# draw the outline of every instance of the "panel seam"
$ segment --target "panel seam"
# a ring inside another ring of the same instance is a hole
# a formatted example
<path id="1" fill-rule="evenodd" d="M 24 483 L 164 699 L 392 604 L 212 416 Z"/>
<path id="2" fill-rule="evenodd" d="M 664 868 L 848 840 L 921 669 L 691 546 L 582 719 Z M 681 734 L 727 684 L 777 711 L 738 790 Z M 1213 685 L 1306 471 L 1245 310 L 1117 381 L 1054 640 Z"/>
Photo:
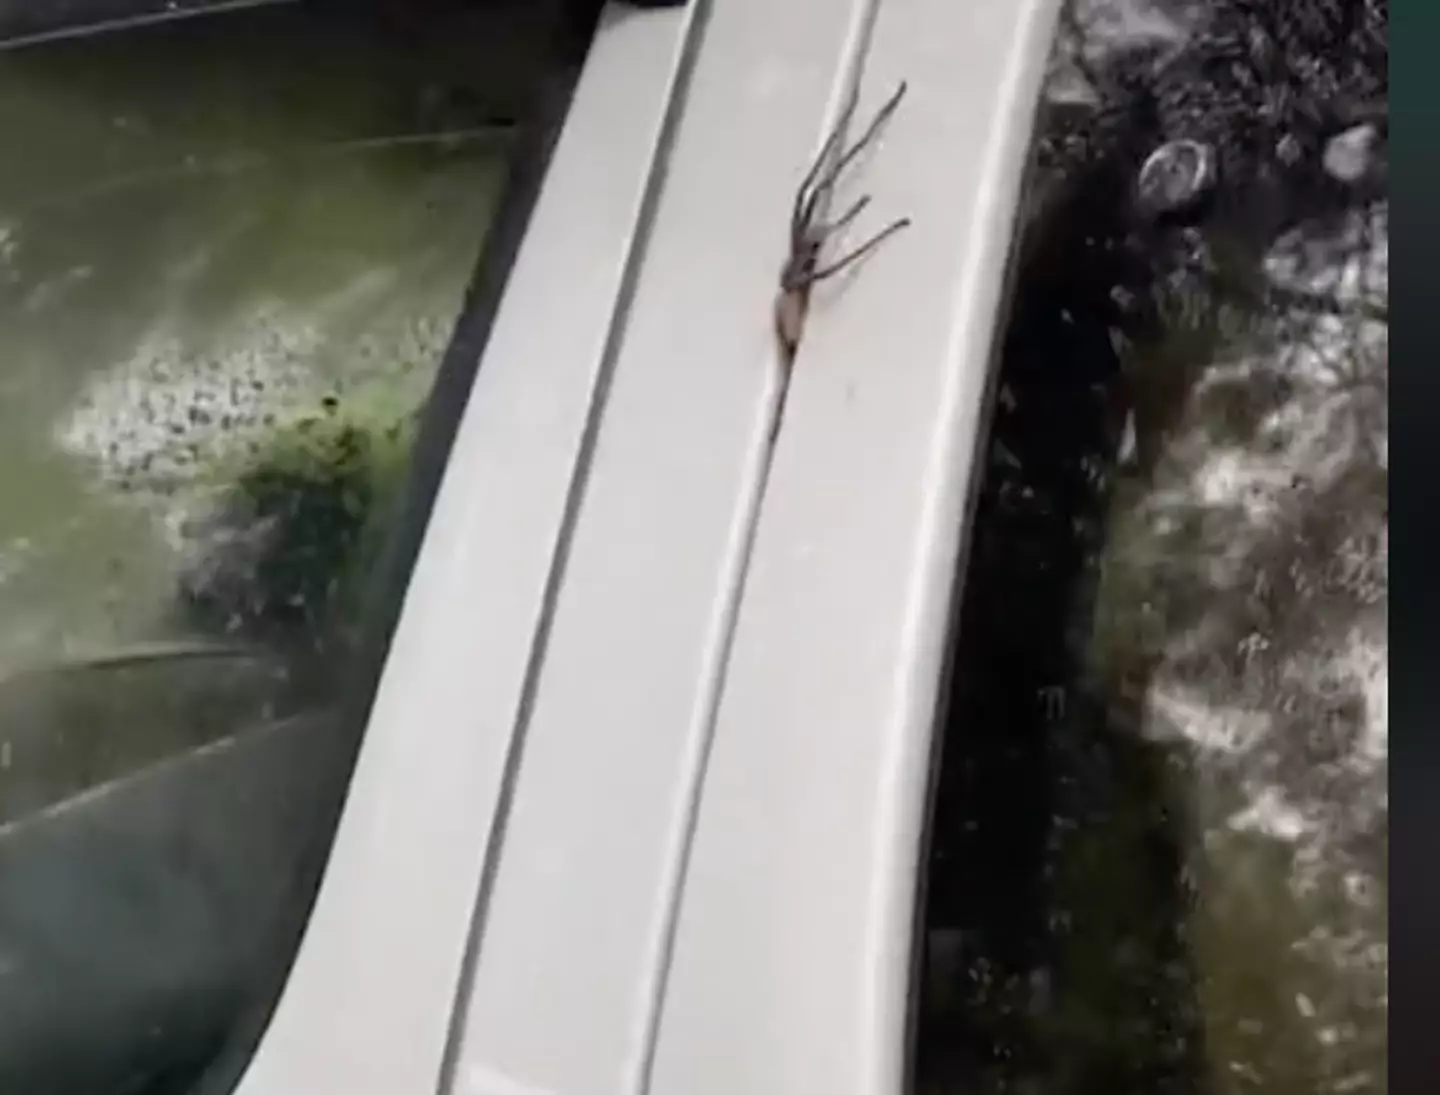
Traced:
<path id="1" fill-rule="evenodd" d="M 757 445 L 752 450 L 753 471 L 736 520 L 722 570 L 723 577 L 689 735 L 691 743 L 681 775 L 682 813 L 661 890 L 664 900 L 655 953 L 645 979 L 638 1053 L 621 1088 L 632 1095 L 649 1095 L 652 1086 L 665 998 L 675 953 L 685 885 L 699 819 L 703 787 L 716 732 L 746 588 L 795 365 L 777 356 L 773 366 L 779 370 Z M 839 72 L 818 141 L 835 126 L 843 105 L 859 86 L 881 0 L 858 0 L 843 49 Z"/>
<path id="2" fill-rule="evenodd" d="M 437 1095 L 451 1095 L 455 1088 L 479 957 L 531 723 L 554 620 L 590 478 L 597 444 L 645 255 L 649 243 L 674 141 L 710 9 L 710 0 L 694 0 L 680 34 L 680 46 L 632 233 L 568 490 L 522 680 L 521 691 L 483 861 L 482 871 L 455 994 L 455 1001 L 436 1085 Z"/>

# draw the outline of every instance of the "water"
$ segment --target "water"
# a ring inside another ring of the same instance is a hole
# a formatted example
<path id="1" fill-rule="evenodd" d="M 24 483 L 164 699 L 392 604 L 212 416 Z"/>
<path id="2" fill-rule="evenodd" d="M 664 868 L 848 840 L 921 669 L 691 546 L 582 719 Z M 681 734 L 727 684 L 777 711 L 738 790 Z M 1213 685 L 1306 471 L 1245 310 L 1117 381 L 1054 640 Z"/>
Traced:
<path id="1" fill-rule="evenodd" d="M 437 51 L 388 49 L 378 28 L 263 11 L 0 55 L 0 141 L 12 150 L 0 187 L 0 616 L 0 665 L 162 633 L 188 515 L 254 441 L 339 397 L 346 413 L 381 418 L 403 414 L 424 396 L 487 226 L 508 149 L 504 96 L 481 97 L 493 73 L 458 83 Z"/>
<path id="2" fill-rule="evenodd" d="M 1183 277 L 1161 329 L 1113 341 L 1125 285 L 1135 290 L 1136 267 L 1091 242 L 1115 210 L 1115 196 L 1048 216 L 1059 191 L 1042 174 L 1002 356 L 1000 392 L 965 584 L 927 908 L 938 957 L 920 1043 L 925 1092 L 1376 1093 L 1387 1091 L 1388 599 L 1388 212 L 1383 202 L 1272 242 L 1263 275 L 1293 297 L 1326 301 L 1326 310 L 1265 310 L 1200 294 Z M 1096 1 L 1101 37 L 1178 36 L 1161 3 Z M 1079 98 L 1061 66 L 1056 97 Z"/>
<path id="3" fill-rule="evenodd" d="M 194 610 L 193 581 L 214 564 L 244 500 L 280 511 L 285 552 L 262 573 L 327 597 L 339 585 L 362 600 L 409 460 L 410 422 L 427 395 L 488 229 L 514 144 L 511 118 L 553 68 L 523 14 L 477 38 L 460 9 L 428 18 L 298 11 L 296 5 L 0 53 L 0 376 L 0 1087 L 9 1092 L 190 1090 L 223 1049 L 238 1062 L 280 983 L 314 889 L 361 727 L 337 716 L 336 668 L 351 698 L 368 686 L 319 639 L 333 625 L 323 612 L 291 612 L 288 628 L 259 635 Z M 355 521 L 329 519 L 358 483 L 328 446 L 349 437 L 370 464 Z"/>

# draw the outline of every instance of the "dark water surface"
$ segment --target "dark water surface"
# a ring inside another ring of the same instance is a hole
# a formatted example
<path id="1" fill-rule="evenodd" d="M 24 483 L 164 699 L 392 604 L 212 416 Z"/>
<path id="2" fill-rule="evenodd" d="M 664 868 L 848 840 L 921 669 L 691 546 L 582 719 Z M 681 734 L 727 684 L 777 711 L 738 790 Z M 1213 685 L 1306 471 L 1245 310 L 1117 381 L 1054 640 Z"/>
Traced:
<path id="1" fill-rule="evenodd" d="M 1137 330 L 1117 289 L 1148 292 L 1145 270 L 1103 244 L 1120 196 L 1105 193 L 1094 203 L 1038 173 L 1032 185 L 1049 197 L 1027 233 L 1001 357 L 1001 386 L 965 586 L 928 886 L 933 996 L 920 1024 L 922 1091 L 1143 1095 L 1159 1092 L 1297 1094 L 1387 1091 L 1388 602 L 1387 207 L 1371 204 L 1272 242 L 1263 277 L 1326 300 L 1325 309 L 1260 308 L 1181 276 L 1157 326 Z M 1163 5 L 1113 4 L 1097 25 L 1110 35 L 1150 33 Z M 1059 110 L 1042 122 L 1042 141 L 1057 133 Z"/>

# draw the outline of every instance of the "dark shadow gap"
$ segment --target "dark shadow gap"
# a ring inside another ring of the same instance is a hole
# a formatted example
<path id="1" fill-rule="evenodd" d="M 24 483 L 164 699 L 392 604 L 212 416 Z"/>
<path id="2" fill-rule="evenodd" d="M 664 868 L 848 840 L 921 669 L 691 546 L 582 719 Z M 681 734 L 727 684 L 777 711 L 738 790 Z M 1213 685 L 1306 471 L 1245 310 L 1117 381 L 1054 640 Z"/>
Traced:
<path id="1" fill-rule="evenodd" d="M 1132 250 L 1110 244 L 1105 225 L 1115 226 L 1113 177 L 1071 188 L 1023 233 L 1010 308 L 1000 341 L 998 386 L 967 561 L 934 802 L 925 899 L 926 981 L 917 1029 L 917 1091 L 1118 1095 L 1200 1091 L 1202 1064 L 1188 957 L 1178 929 L 1190 900 L 1182 863 L 1182 831 L 1160 751 L 1115 726 L 1105 698 L 1087 677 L 1086 646 L 1127 401 L 1115 332 L 1138 321 L 1122 313 L 1112 290 L 1145 276 Z"/>

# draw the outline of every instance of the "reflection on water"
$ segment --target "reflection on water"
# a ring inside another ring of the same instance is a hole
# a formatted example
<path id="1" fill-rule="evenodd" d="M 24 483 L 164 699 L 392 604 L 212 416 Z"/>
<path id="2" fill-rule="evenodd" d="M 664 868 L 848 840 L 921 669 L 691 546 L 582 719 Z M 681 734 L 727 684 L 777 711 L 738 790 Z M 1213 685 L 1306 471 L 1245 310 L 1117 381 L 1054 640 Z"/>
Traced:
<path id="1" fill-rule="evenodd" d="M 549 7 L 477 8 L 435 0 L 417 20 L 406 6 L 275 7 L 0 54 L 0 450 L 0 1090 L 17 1095 L 191 1091 L 222 1049 L 245 1050 L 281 981 L 321 868 L 360 729 L 345 703 L 361 706 L 373 682 L 354 672 L 355 626 L 374 604 L 376 567 L 402 501 L 418 409 L 427 398 L 495 207 L 517 116 L 551 73 Z"/>
<path id="2" fill-rule="evenodd" d="M 174 755 L 178 755 L 272 718 L 289 676 L 285 661 L 259 650 L 231 645 L 174 643 L 127 647 L 123 652 L 46 664 L 0 676 L 0 739 L 8 762 L 0 765 L 0 834 L 12 822 Z"/>
<path id="3" fill-rule="evenodd" d="M 967 574 L 928 895 L 933 975 L 919 1056 L 925 1092 L 1378 1094 L 1387 1090 L 1388 441 L 1387 206 L 1362 202 L 1261 244 L 1264 303 L 1226 267 L 1152 239 L 1145 256 L 1118 245 L 1116 178 L 1101 171 L 1059 183 L 1042 170 L 1002 357 L 1001 387 Z M 1100 26 L 1153 32 L 1160 4 L 1093 4 L 1110 9 Z M 1041 164 L 1064 163 L 1077 146 L 1047 127 Z M 1078 112 L 1064 106 L 1047 113 L 1045 126 L 1062 126 Z"/>
<path id="4" fill-rule="evenodd" d="M 340 399 L 345 415 L 402 418 L 424 395 L 485 230 L 509 136 L 489 116 L 454 104 L 483 90 L 436 81 L 434 56 L 404 59 L 346 27 L 266 13 L 181 26 L 7 55 L 0 67 L 0 140 L 12 150 L 0 191 L 0 320 L 4 333 L 0 410 L 0 660 L 164 631 L 163 606 L 185 545 L 181 529 L 257 440 Z"/>

